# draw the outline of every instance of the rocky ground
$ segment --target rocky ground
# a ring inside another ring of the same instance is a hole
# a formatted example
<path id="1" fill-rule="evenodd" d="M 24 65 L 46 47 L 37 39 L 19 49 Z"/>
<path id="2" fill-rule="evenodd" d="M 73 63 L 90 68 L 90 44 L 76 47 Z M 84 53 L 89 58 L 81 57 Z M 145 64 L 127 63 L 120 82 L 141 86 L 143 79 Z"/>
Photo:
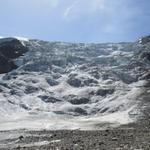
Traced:
<path id="1" fill-rule="evenodd" d="M 138 125 L 133 124 L 113 129 L 110 128 L 105 130 L 86 131 L 74 130 L 65 130 L 49 131 L 45 130 L 39 131 L 19 130 L 9 131 L 1 131 L 0 134 L 0 150 L 19 150 L 73 150 L 149 150 L 150 148 L 150 135 L 149 122 L 146 122 L 144 126 L 143 124 Z"/>

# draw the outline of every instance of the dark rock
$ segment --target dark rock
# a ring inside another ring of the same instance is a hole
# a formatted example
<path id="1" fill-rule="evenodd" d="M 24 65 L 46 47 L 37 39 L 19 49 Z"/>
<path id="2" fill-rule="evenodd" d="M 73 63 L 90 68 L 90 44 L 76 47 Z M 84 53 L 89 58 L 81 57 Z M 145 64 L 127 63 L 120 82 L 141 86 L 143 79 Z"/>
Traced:
<path id="1" fill-rule="evenodd" d="M 24 136 L 22 134 L 20 137 L 19 135 L 19 140 L 23 140 Z"/>
<path id="2" fill-rule="evenodd" d="M 46 78 L 47 83 L 51 86 L 55 86 L 59 84 L 60 83 L 55 80 L 51 78 Z"/>
<path id="3" fill-rule="evenodd" d="M 9 72 L 10 71 L 17 68 L 17 66 L 10 60 L 6 57 L 2 55 L 1 54 L 0 52 L 0 74 Z"/>
<path id="4" fill-rule="evenodd" d="M 80 107 L 73 107 L 69 109 L 68 110 L 68 114 L 74 115 L 74 116 L 87 115 L 88 114 L 86 110 Z"/>
<path id="5" fill-rule="evenodd" d="M 76 105 L 85 104 L 89 102 L 89 99 L 84 97 L 75 97 L 71 99 L 70 98 L 69 102 Z"/>
<path id="6" fill-rule="evenodd" d="M 19 106 L 24 109 L 27 110 L 31 110 L 29 107 L 24 104 L 20 104 Z"/>
<path id="7" fill-rule="evenodd" d="M 89 79 L 85 79 L 83 82 L 84 86 L 88 86 L 92 84 L 98 84 L 98 81 L 93 79 L 87 78 Z"/>
<path id="8" fill-rule="evenodd" d="M 148 87 L 149 89 L 150 85 L 150 81 L 146 81 L 148 82 L 144 85 L 144 87 Z"/>
<path id="9" fill-rule="evenodd" d="M 75 73 L 70 73 L 68 77 L 70 78 L 74 78 L 79 74 Z"/>
<path id="10" fill-rule="evenodd" d="M 89 94 L 91 95 L 95 95 L 95 91 L 90 91 Z"/>
<path id="11" fill-rule="evenodd" d="M 115 141 L 117 141 L 119 139 L 114 137 L 110 140 Z"/>
<path id="12" fill-rule="evenodd" d="M 76 107 L 74 110 L 74 112 L 78 113 L 80 115 L 87 115 L 87 111 L 79 107 Z"/>
<path id="13" fill-rule="evenodd" d="M 106 73 L 102 74 L 102 79 L 105 80 L 109 79 L 110 73 Z"/>
<path id="14" fill-rule="evenodd" d="M 115 90 L 113 89 L 100 89 L 96 91 L 96 95 L 103 96 L 105 96 L 109 94 L 113 94 Z"/>
<path id="15" fill-rule="evenodd" d="M 3 80 L 7 80 L 16 79 L 18 74 L 16 72 L 12 71 L 8 73 L 7 73 L 3 76 Z"/>
<path id="16" fill-rule="evenodd" d="M 145 52 L 141 52 L 140 57 L 140 58 L 144 59 L 142 58 L 146 58 L 149 62 L 150 60 L 150 52 L 146 51 Z"/>
<path id="17" fill-rule="evenodd" d="M 15 103 L 13 101 L 9 100 L 8 101 L 9 103 L 15 105 Z"/>
<path id="18" fill-rule="evenodd" d="M 50 96 L 44 95 L 42 95 L 37 96 L 42 99 L 41 100 L 47 103 L 55 103 L 63 100 Z"/>
<path id="19" fill-rule="evenodd" d="M 22 45 L 22 43 L 18 40 L 17 39 L 7 40 L 7 37 L 6 39 L 2 39 L 3 41 L 0 40 L 0 52 L 1 54 L 9 59 L 12 59 L 17 58 L 22 55 L 29 50 L 28 49 L 28 48 Z"/>
<path id="20" fill-rule="evenodd" d="M 17 68 L 18 67 L 14 64 L 13 59 L 17 58 L 22 55 L 29 50 L 28 49 L 28 48 L 22 45 L 22 44 L 19 40 L 15 39 L 5 38 L 7 39 L 1 39 L 0 42 L 0 74 L 10 72 L 12 70 Z"/>
<path id="21" fill-rule="evenodd" d="M 36 87 L 31 86 L 27 86 L 25 89 L 25 93 L 28 94 L 30 94 L 38 91 L 39 89 Z"/>
<path id="22" fill-rule="evenodd" d="M 96 79 L 100 79 L 100 77 L 101 77 L 99 73 L 98 68 L 94 69 L 96 70 L 92 70 L 88 73 L 91 75 Z"/>
<path id="23" fill-rule="evenodd" d="M 52 70 L 55 74 L 56 73 L 64 74 L 65 70 L 62 68 L 58 66 L 52 65 Z"/>
<path id="24" fill-rule="evenodd" d="M 11 89 L 10 92 L 11 95 L 19 95 L 20 93 L 15 89 Z"/>
<path id="25" fill-rule="evenodd" d="M 141 80 L 145 80 L 150 79 L 150 72 L 148 72 L 144 74 L 138 79 Z"/>
<path id="26" fill-rule="evenodd" d="M 131 76 L 130 74 L 122 72 L 114 72 L 118 77 L 118 78 L 124 82 L 124 83 L 129 84 L 130 84 L 137 81 L 139 79 L 135 76 Z"/>
<path id="27" fill-rule="evenodd" d="M 101 110 L 100 109 L 100 113 L 104 113 L 108 111 L 110 109 L 107 107 L 105 108 Z"/>
<path id="28" fill-rule="evenodd" d="M 0 86 L 0 92 L 3 92 L 3 90 Z"/>
<path id="29" fill-rule="evenodd" d="M 55 79 L 59 79 L 61 76 L 61 74 L 57 73 L 53 74 L 52 73 L 52 77 Z"/>
<path id="30" fill-rule="evenodd" d="M 140 39 L 139 42 L 141 44 L 146 44 L 150 42 L 150 35 L 146 36 Z"/>
<path id="31" fill-rule="evenodd" d="M 58 115 L 66 114 L 66 112 L 60 111 L 52 111 L 56 114 L 60 114 Z"/>
<path id="32" fill-rule="evenodd" d="M 69 84 L 72 86 L 76 87 L 91 86 L 99 83 L 98 82 L 98 81 L 94 79 L 81 77 L 82 78 L 78 78 L 77 79 L 76 74 L 72 74 L 68 77 L 70 77 L 67 82 Z"/>
<path id="33" fill-rule="evenodd" d="M 81 86 L 82 81 L 80 79 L 76 78 L 72 78 L 68 79 L 67 83 L 71 85 L 72 86 L 77 87 L 81 87 L 82 85 Z"/>
<path id="34" fill-rule="evenodd" d="M 3 87 L 10 89 L 11 88 L 8 84 L 3 82 L 4 83 L 0 82 L 0 85 Z"/>
<path id="35" fill-rule="evenodd" d="M 19 145 L 15 148 L 19 150 L 21 149 L 21 146 Z"/>
<path id="36" fill-rule="evenodd" d="M 99 145 L 103 145 L 104 143 L 105 142 L 101 141 L 100 140 Z"/>

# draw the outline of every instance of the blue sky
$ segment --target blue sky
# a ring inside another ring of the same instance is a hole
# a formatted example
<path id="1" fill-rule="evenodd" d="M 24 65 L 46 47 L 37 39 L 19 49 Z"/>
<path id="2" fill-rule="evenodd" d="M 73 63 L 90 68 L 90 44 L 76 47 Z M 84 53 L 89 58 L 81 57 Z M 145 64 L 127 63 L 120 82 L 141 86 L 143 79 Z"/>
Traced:
<path id="1" fill-rule="evenodd" d="M 0 0 L 0 36 L 21 36 L 31 38 L 35 38 L 52 41 L 84 42 L 112 42 L 131 41 L 135 41 L 139 37 L 150 34 L 150 0 Z"/>

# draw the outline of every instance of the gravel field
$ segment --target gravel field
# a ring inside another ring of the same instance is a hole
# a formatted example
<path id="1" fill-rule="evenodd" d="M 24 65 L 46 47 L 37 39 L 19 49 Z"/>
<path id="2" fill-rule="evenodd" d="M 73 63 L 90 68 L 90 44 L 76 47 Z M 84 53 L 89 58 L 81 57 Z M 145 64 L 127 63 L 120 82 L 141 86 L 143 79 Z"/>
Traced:
<path id="1" fill-rule="evenodd" d="M 103 130 L 79 131 L 81 130 L 65 130 L 49 131 L 45 130 L 37 131 L 21 130 L 5 131 L 1 131 L 0 134 L 0 149 L 3 150 L 19 150 L 17 149 L 24 150 L 150 150 L 150 130 L 148 129 L 149 123 L 149 122 L 145 124 L 147 125 L 138 125 L 132 124 L 127 126 L 123 126 L 118 128 L 111 129 L 111 128 Z"/>

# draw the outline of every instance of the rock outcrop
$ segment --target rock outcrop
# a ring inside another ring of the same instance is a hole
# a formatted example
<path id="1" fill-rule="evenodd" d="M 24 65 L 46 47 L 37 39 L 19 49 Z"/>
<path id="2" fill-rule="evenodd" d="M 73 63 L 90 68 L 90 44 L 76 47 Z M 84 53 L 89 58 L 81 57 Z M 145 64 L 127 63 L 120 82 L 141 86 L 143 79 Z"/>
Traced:
<path id="1" fill-rule="evenodd" d="M 0 74 L 10 72 L 12 70 L 17 68 L 17 65 L 14 64 L 13 59 L 15 59 L 19 57 L 24 54 L 24 53 L 28 51 L 28 48 L 23 45 L 20 41 L 14 38 L 7 38 L 3 39 L 0 39 Z"/>

